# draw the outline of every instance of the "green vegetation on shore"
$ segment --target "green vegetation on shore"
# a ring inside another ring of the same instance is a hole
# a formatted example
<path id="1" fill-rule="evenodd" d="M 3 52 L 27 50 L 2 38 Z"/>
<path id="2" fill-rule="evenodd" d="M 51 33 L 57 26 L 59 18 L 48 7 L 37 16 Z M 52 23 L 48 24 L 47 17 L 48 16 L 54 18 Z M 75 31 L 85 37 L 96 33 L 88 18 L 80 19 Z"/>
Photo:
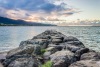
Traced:
<path id="1" fill-rule="evenodd" d="M 41 49 L 41 55 L 43 55 L 46 51 L 46 49 Z"/>
<path id="2" fill-rule="evenodd" d="M 48 61 L 41 66 L 43 67 L 52 67 L 52 62 L 50 61 Z"/>

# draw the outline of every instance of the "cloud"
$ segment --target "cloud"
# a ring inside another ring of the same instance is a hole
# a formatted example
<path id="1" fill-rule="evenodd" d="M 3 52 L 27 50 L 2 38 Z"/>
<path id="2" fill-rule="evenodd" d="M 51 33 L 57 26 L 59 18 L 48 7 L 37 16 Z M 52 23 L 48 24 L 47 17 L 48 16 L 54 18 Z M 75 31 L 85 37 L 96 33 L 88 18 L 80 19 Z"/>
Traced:
<path id="1" fill-rule="evenodd" d="M 52 21 L 62 21 L 60 19 L 56 18 L 48 17 L 50 18 L 48 18 L 45 20 Z"/>
<path id="2" fill-rule="evenodd" d="M 4 16 L 5 18 L 6 14 L 6 9 L 0 7 L 0 16 Z"/>
<path id="3" fill-rule="evenodd" d="M 14 9 L 19 8 L 17 9 L 27 10 L 34 11 L 43 10 L 47 12 L 49 12 L 56 9 L 59 9 L 60 7 L 48 2 L 44 0 L 1 0 L 0 4 L 0 8 L 1 7 L 8 9 Z"/>
<path id="4" fill-rule="evenodd" d="M 39 18 L 36 20 L 46 20 L 47 16 L 48 17 L 56 16 L 56 19 L 54 20 L 58 20 L 59 17 L 57 16 L 68 16 L 72 15 L 77 12 L 77 10 L 73 10 L 73 8 L 68 6 L 67 3 L 64 3 L 64 0 L 60 1 L 62 0 L 58 1 L 60 0 L 0 0 L 0 12 L 3 12 L 1 13 L 0 14 L 2 16 L 4 16 L 12 18 L 21 19 L 28 19 L 26 18 L 30 19 L 30 17 L 34 17 L 33 20 L 37 18 Z M 31 19 L 32 21 L 32 18 Z"/>

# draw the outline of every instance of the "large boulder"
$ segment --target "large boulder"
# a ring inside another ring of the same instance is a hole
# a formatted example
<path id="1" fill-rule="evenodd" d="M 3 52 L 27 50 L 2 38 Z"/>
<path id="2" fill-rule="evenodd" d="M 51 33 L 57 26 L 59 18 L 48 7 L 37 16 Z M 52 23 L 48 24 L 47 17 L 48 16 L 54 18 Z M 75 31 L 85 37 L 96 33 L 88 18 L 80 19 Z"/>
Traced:
<path id="1" fill-rule="evenodd" d="M 89 50 L 88 48 L 83 48 L 81 49 L 76 51 L 74 55 L 77 59 L 78 60 L 80 60 L 81 55 L 90 51 Z"/>
<path id="2" fill-rule="evenodd" d="M 72 63 L 77 60 L 74 58 L 74 54 L 71 52 L 67 50 L 65 51 L 58 51 L 55 53 L 51 55 L 50 54 L 50 58 L 53 63 L 53 67 L 67 67 Z"/>
<path id="3" fill-rule="evenodd" d="M 84 44 L 75 37 L 71 36 L 67 37 L 64 37 L 63 41 L 65 44 L 65 45 L 69 44 L 67 45 L 73 45 L 78 47 L 82 47 L 85 48 Z"/>
<path id="4" fill-rule="evenodd" d="M 34 50 L 34 45 L 30 44 L 28 44 L 28 45 L 23 47 L 14 49 L 9 51 L 6 56 L 6 58 L 9 58 L 15 55 L 19 55 L 28 54 L 32 54 L 32 53 Z"/>
<path id="5" fill-rule="evenodd" d="M 35 43 L 36 44 L 41 46 L 42 49 L 43 47 L 43 49 L 48 47 L 48 45 L 50 41 L 51 40 L 45 39 L 39 38 L 41 39 L 34 39 Z"/>
<path id="6" fill-rule="evenodd" d="M 70 36 L 64 38 L 64 42 L 73 41 L 79 41 L 76 37 Z"/>
<path id="7" fill-rule="evenodd" d="M 100 61 L 90 60 L 80 60 L 82 61 L 78 61 L 70 65 L 69 67 L 100 67 Z"/>
<path id="8" fill-rule="evenodd" d="M 50 58 L 51 53 L 52 52 L 48 51 L 44 53 L 43 56 L 44 60 L 49 60 Z"/>
<path id="9" fill-rule="evenodd" d="M 45 60 L 49 60 L 50 59 L 50 55 L 58 51 L 60 51 L 54 47 L 47 47 L 49 48 L 45 49 L 46 51 L 43 55 L 43 56 Z"/>
<path id="10" fill-rule="evenodd" d="M 37 59 L 27 55 L 22 55 L 24 56 L 16 56 L 9 59 L 6 59 L 3 63 L 5 67 L 39 67 L 39 61 Z"/>
<path id="11" fill-rule="evenodd" d="M 78 61 L 70 65 L 69 67 L 100 67 L 100 53 L 94 51 L 90 51 L 90 52 L 85 53 L 81 55 L 80 60 L 81 61 Z"/>
<path id="12" fill-rule="evenodd" d="M 32 58 L 19 58 L 10 63 L 8 67 L 39 67 L 38 63 L 39 65 L 39 63 Z"/>
<path id="13" fill-rule="evenodd" d="M 69 41 L 64 43 L 67 43 L 65 44 L 73 45 L 78 47 L 85 48 L 84 44 L 82 42 L 78 41 Z"/>
<path id="14" fill-rule="evenodd" d="M 22 50 L 23 49 L 16 48 L 12 50 L 11 50 L 7 53 L 6 58 L 10 58 L 14 56 L 15 55 L 17 55 L 23 53 Z"/>
<path id="15" fill-rule="evenodd" d="M 82 47 L 73 46 L 75 45 L 66 44 L 65 49 L 69 50 L 74 53 L 78 50 L 82 49 L 80 48 Z"/>
<path id="16" fill-rule="evenodd" d="M 34 45 L 34 49 L 33 54 L 38 55 L 42 54 L 41 53 L 41 46 L 39 45 Z"/>
<path id="17" fill-rule="evenodd" d="M 96 60 L 100 60 L 100 53 L 99 52 L 91 51 L 83 54 L 82 53 L 80 60 L 89 60 L 93 59 Z"/>
<path id="18" fill-rule="evenodd" d="M 27 57 L 28 57 L 29 59 L 30 55 L 25 54 L 23 55 L 15 55 L 9 58 L 5 59 L 2 63 L 4 66 L 5 67 L 6 67 L 12 62 L 18 58 Z"/>
<path id="19" fill-rule="evenodd" d="M 46 49 L 48 47 L 49 43 L 48 41 L 44 42 L 43 42 L 42 46 L 40 43 L 42 49 Z"/>
<path id="20" fill-rule="evenodd" d="M 29 44 L 35 44 L 35 41 L 31 39 L 25 41 L 21 41 L 21 42 L 19 46 L 19 47 L 23 47 L 28 45 Z"/>

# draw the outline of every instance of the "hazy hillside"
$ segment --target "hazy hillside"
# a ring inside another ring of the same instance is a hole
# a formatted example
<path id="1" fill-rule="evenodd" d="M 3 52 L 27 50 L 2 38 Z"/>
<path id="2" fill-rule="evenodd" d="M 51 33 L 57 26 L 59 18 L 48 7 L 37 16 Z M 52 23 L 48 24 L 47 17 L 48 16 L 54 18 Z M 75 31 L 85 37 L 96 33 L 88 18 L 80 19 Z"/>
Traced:
<path id="1" fill-rule="evenodd" d="M 0 18 L 0 25 L 3 26 L 11 26 L 15 25 L 15 26 L 19 25 L 28 26 L 55 26 L 51 24 L 46 24 L 34 22 L 27 22 L 23 20 L 14 20 L 9 18 L 1 17 Z"/>

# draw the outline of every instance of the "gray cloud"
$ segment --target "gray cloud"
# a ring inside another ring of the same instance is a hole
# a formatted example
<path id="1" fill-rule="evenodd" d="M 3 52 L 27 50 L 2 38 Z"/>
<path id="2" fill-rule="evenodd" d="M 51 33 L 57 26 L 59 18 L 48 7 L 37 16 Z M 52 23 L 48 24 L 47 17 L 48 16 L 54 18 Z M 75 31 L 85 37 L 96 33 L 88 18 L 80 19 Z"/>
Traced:
<path id="1" fill-rule="evenodd" d="M 31 16 L 31 14 L 36 14 L 37 13 L 39 15 L 39 14 L 43 13 L 43 14 L 47 14 L 43 16 L 52 15 L 53 12 L 53 15 L 57 15 L 58 16 L 58 15 L 62 15 L 62 16 L 64 15 L 64 16 L 73 15 L 75 12 L 74 10 L 73 11 L 70 11 L 70 10 L 72 10 L 73 8 L 68 7 L 66 3 L 62 2 L 58 5 L 55 4 L 54 1 L 53 1 L 52 0 L 50 1 L 50 0 L 0 0 L 0 6 L 1 8 L 0 8 L 0 12 L 2 12 L 2 14 L 0 14 L 2 16 L 4 15 L 4 16 L 7 16 L 7 17 L 13 17 L 14 16 L 14 17 L 19 17 L 20 16 L 21 19 L 24 18 Z M 39 18 L 43 20 L 43 18 Z M 43 15 L 42 16 L 40 15 L 40 17 L 42 17 Z M 70 11 L 70 12 L 67 12 L 67 11 Z M 21 13 L 18 13 L 18 12 L 21 12 Z M 12 16 L 10 16 L 10 13 Z M 21 15 L 22 15 L 22 18 L 21 18 Z M 21 12 L 22 10 L 23 12 Z M 23 14 L 20 14 L 23 13 Z M 10 11 L 10 10 L 12 10 Z M 65 11 L 63 12 L 63 11 Z M 17 15 L 19 15 L 17 16 Z M 26 16 L 24 17 L 24 16 Z M 2 9 L 3 9 L 3 10 Z M 13 10 L 13 11 L 12 11 Z M 4 12 L 3 12 L 4 11 Z M 58 20 L 58 19 L 57 19 Z"/>
<path id="2" fill-rule="evenodd" d="M 60 6 L 63 6 L 61 5 L 57 5 L 47 2 L 49 1 L 41 0 L 1 0 L 0 4 L 0 8 L 1 7 L 8 9 L 17 9 L 28 10 L 33 11 L 44 10 L 46 12 L 50 12 L 54 10 L 61 10 L 64 8 Z"/>

